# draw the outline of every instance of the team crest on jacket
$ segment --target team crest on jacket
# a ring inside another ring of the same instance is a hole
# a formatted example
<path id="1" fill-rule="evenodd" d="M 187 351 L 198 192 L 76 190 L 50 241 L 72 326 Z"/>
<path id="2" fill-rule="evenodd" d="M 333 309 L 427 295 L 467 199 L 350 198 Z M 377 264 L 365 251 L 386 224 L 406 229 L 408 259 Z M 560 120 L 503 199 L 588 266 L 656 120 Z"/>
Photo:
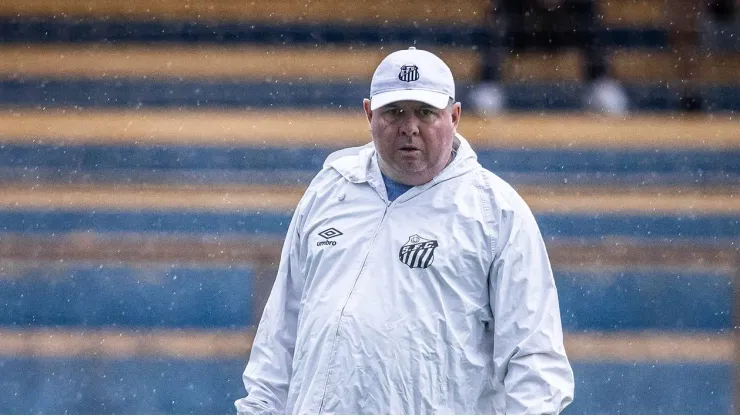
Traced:
<path id="1" fill-rule="evenodd" d="M 434 251 L 437 246 L 438 248 L 438 242 L 435 240 L 426 239 L 417 235 L 412 235 L 409 239 L 407 243 L 402 246 L 399 252 L 399 260 L 411 268 L 427 268 L 434 262 Z"/>

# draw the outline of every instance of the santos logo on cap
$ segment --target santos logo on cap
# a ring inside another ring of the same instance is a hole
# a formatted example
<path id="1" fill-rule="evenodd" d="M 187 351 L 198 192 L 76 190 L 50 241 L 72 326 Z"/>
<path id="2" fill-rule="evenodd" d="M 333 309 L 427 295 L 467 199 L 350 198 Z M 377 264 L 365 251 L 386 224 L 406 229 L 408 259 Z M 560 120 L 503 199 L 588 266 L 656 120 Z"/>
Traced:
<path id="1" fill-rule="evenodd" d="M 396 51 L 387 56 L 378 66 L 372 78 L 370 96 L 372 111 L 388 104 L 399 101 L 419 101 L 441 109 L 447 106 L 450 99 L 454 99 L 455 93 L 454 79 L 448 66 L 438 57 L 432 53 L 411 47 L 407 50 Z"/>
<path id="2" fill-rule="evenodd" d="M 408 82 L 415 81 L 419 80 L 419 71 L 417 65 L 403 65 L 398 76 L 399 80 Z"/>

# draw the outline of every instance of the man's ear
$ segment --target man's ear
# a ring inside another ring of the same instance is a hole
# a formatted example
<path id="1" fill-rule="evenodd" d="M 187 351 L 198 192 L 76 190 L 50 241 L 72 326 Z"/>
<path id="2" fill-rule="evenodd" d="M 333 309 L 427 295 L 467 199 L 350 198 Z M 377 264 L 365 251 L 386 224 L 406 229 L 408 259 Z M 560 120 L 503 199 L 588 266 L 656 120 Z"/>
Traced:
<path id="1" fill-rule="evenodd" d="M 370 100 L 366 98 L 363 101 L 363 107 L 369 124 L 371 122 L 372 116 L 372 111 L 370 108 Z"/>
<path id="2" fill-rule="evenodd" d="M 451 112 L 452 121 L 455 129 L 457 128 L 460 120 L 461 114 L 461 103 L 459 102 L 455 102 L 452 107 Z"/>

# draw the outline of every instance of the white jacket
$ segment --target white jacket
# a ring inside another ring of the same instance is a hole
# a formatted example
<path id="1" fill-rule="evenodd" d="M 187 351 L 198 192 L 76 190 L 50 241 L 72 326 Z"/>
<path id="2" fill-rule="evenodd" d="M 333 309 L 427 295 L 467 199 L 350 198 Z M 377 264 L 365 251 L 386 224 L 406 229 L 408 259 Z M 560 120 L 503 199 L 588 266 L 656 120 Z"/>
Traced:
<path id="1" fill-rule="evenodd" d="M 545 247 L 532 213 L 518 194 L 505 182 L 480 166 L 469 144 L 460 135 L 457 158 L 429 183 L 412 188 L 393 202 L 388 201 L 373 144 L 332 153 L 298 204 L 288 231 L 276 280 L 263 314 L 243 378 L 248 395 L 235 403 L 238 412 L 247 414 L 328 413 L 353 414 L 525 413 L 530 414 L 558 413 L 573 400 L 574 378 L 564 349 L 557 293 Z"/>

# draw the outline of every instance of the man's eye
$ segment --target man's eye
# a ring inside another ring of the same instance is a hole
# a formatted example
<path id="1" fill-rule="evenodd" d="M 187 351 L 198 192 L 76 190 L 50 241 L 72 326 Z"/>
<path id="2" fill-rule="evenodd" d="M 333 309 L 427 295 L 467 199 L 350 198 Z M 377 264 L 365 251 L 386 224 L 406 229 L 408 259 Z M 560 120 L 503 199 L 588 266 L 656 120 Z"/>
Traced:
<path id="1" fill-rule="evenodd" d="M 403 111 L 397 108 L 391 108 L 386 111 L 388 115 L 395 116 L 402 114 L 400 113 Z"/>
<path id="2" fill-rule="evenodd" d="M 427 117 L 433 114 L 434 114 L 433 110 L 425 108 L 424 109 L 420 109 L 420 115 L 423 117 Z"/>

